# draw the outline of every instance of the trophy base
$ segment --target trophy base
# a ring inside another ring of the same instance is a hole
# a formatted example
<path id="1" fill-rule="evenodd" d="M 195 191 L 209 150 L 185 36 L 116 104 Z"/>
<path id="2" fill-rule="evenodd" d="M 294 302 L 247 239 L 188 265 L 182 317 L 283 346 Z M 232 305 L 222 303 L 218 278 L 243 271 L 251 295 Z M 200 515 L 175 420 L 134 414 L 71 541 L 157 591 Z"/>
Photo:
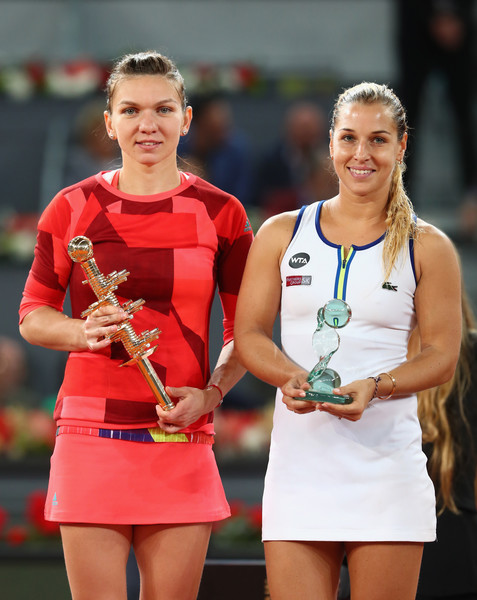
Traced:
<path id="1" fill-rule="evenodd" d="M 318 402 L 326 402 L 336 404 L 350 404 L 353 400 L 351 396 L 345 395 L 342 396 L 327 392 L 310 389 L 306 391 L 305 400 L 313 401 Z"/>
<path id="2" fill-rule="evenodd" d="M 341 386 L 341 379 L 338 373 L 332 369 L 325 369 L 318 378 L 313 379 L 312 381 L 308 380 L 312 387 L 306 391 L 305 399 L 317 402 L 327 402 L 335 404 L 350 404 L 353 400 L 351 396 L 347 395 L 336 395 L 332 393 L 332 390 Z"/>

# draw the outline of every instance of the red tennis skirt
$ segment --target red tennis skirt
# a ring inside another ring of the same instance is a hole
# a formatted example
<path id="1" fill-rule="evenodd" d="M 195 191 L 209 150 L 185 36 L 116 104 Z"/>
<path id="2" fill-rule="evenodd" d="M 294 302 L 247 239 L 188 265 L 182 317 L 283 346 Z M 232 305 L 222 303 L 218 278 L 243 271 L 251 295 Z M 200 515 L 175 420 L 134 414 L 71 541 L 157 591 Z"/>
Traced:
<path id="1" fill-rule="evenodd" d="M 63 523 L 120 524 L 157 524 L 210 522 L 224 519 L 231 515 L 218 471 L 211 444 L 180 442 L 165 442 L 151 443 L 120 440 L 79 434 L 64 434 L 57 437 L 52 457 L 45 515 L 47 520 Z"/>

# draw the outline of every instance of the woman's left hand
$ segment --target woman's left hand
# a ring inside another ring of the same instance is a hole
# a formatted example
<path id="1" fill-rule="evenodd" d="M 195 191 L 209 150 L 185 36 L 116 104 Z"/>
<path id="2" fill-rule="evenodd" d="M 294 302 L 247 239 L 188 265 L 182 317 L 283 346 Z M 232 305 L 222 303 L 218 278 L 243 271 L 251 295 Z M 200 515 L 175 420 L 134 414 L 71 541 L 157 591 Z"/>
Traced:
<path id="1" fill-rule="evenodd" d="M 317 410 L 326 412 L 339 418 L 343 418 L 352 421 L 357 421 L 361 418 L 364 411 L 368 406 L 373 396 L 375 388 L 375 383 L 373 379 L 360 379 L 339 388 L 336 388 L 332 391 L 337 395 L 348 395 L 352 397 L 353 401 L 349 404 L 318 403 Z"/>
<path id="2" fill-rule="evenodd" d="M 159 405 L 156 406 L 159 427 L 168 433 L 176 433 L 198 420 L 201 416 L 210 412 L 219 404 L 220 399 L 219 394 L 215 388 L 204 390 L 186 386 L 177 388 L 166 386 L 166 393 L 175 401 L 176 405 L 173 409 L 165 410 Z"/>

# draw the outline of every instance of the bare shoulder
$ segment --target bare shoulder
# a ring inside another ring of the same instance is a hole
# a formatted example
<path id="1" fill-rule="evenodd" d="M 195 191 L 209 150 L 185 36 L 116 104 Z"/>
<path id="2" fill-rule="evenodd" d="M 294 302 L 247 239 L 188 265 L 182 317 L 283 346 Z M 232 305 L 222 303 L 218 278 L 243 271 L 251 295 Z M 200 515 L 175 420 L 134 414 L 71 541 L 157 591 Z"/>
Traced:
<path id="1" fill-rule="evenodd" d="M 457 253 L 454 244 L 444 232 L 435 226 L 419 218 L 417 222 L 418 228 L 418 234 L 415 240 L 415 259 L 418 278 L 426 266 L 434 264 L 438 265 L 440 263 L 443 267 L 459 269 Z"/>
<path id="2" fill-rule="evenodd" d="M 292 235 L 299 212 L 300 211 L 296 210 L 294 211 L 284 212 L 273 216 L 267 219 L 261 226 L 257 234 L 258 235 Z"/>
<path id="3" fill-rule="evenodd" d="M 416 238 L 416 246 L 426 248 L 435 249 L 441 246 L 455 252 L 455 249 L 453 243 L 447 235 L 441 230 L 435 226 L 419 218 L 417 221 L 418 230 L 418 234 Z"/>
<path id="4" fill-rule="evenodd" d="M 275 262 L 279 264 L 292 238 L 299 210 L 277 214 L 267 219 L 261 226 L 256 235 L 251 248 L 250 255 L 255 258 L 259 256 L 263 258 L 267 257 Z"/>
<path id="5" fill-rule="evenodd" d="M 272 242 L 274 246 L 282 247 L 284 245 L 288 246 L 293 234 L 294 229 L 299 212 L 298 209 L 294 211 L 284 212 L 273 216 L 267 219 L 261 226 L 257 233 L 256 238 L 257 240 L 266 239 L 267 243 Z"/>

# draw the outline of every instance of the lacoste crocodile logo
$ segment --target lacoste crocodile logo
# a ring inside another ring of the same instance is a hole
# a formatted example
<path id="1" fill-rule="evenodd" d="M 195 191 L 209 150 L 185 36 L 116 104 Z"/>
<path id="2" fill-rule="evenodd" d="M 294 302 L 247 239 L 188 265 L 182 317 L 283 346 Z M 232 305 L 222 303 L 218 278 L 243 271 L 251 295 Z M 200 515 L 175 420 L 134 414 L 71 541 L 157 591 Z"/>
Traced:
<path id="1" fill-rule="evenodd" d="M 398 286 L 396 285 L 394 285 L 390 282 L 387 281 L 382 284 L 382 289 L 384 289 L 397 292 L 398 290 Z"/>

